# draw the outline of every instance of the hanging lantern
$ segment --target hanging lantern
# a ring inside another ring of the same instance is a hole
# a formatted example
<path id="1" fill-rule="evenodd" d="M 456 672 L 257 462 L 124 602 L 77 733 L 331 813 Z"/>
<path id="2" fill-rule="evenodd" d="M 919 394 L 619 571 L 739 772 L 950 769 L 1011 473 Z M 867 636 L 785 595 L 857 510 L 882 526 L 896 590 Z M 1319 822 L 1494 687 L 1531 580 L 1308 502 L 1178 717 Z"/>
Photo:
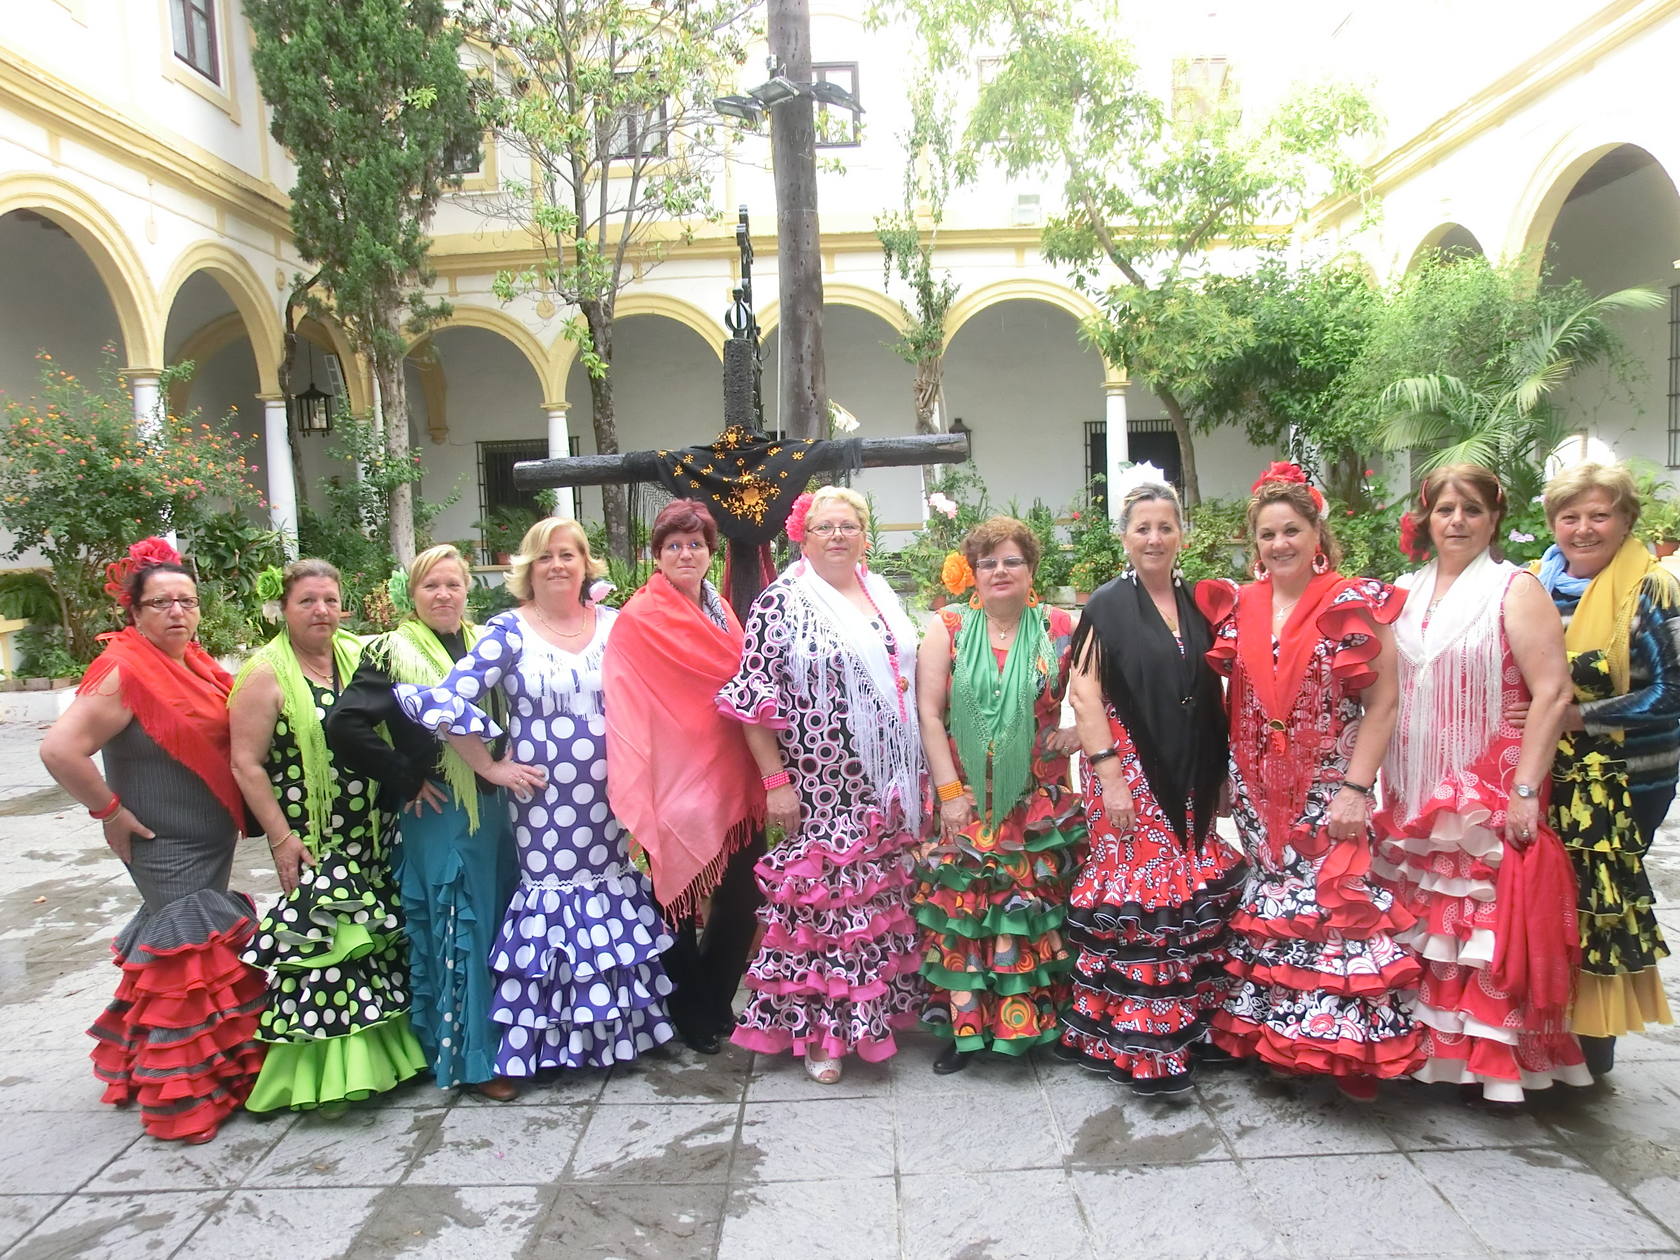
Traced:
<path id="1" fill-rule="evenodd" d="M 310 382 L 309 387 L 288 397 L 287 406 L 289 419 L 299 432 L 306 435 L 324 435 L 330 433 L 334 414 L 334 404 L 335 396 L 320 390 L 314 381 L 314 345 L 304 342 L 308 348 L 310 367 Z"/>

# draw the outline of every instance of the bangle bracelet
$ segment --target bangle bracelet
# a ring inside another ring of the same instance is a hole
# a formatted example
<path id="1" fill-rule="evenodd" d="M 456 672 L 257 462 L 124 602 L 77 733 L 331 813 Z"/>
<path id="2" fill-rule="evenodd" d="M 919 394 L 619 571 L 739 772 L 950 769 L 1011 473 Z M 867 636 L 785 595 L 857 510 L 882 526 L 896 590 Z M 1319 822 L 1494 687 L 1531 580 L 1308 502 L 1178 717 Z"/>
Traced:
<path id="1" fill-rule="evenodd" d="M 763 786 L 766 791 L 790 785 L 791 779 L 790 774 L 785 768 L 771 775 L 764 776 L 762 780 Z"/>
<path id="2" fill-rule="evenodd" d="M 1344 779 L 1340 786 L 1346 789 L 1352 790 L 1366 797 L 1370 797 L 1373 789 L 1369 786 L 1357 783 L 1350 780 Z"/>
<path id="3" fill-rule="evenodd" d="M 271 852 L 274 852 L 288 840 L 299 835 L 295 828 L 287 832 L 276 841 L 270 843 Z"/>
<path id="4" fill-rule="evenodd" d="M 117 795 L 113 793 L 110 802 L 100 810 L 89 809 L 88 814 L 94 820 L 103 822 L 113 817 L 122 807 L 120 799 Z"/>
<path id="5" fill-rule="evenodd" d="M 1119 756 L 1116 748 L 1112 745 L 1106 748 L 1085 755 L 1087 765 L 1094 766 L 1105 760 Z"/>
<path id="6" fill-rule="evenodd" d="M 961 797 L 964 789 L 960 780 L 953 780 L 941 785 L 936 785 L 935 790 L 940 803 L 948 803 Z"/>

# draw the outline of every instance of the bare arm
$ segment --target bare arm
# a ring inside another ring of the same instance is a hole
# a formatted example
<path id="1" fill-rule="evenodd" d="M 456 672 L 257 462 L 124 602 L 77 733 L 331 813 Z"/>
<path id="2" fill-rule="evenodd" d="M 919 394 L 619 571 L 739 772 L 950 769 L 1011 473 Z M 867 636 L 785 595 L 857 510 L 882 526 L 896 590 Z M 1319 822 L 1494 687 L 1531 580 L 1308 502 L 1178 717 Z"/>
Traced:
<path id="1" fill-rule="evenodd" d="M 1069 696 L 1074 709 L 1079 743 L 1087 757 L 1112 747 L 1114 742 L 1099 677 L 1099 647 L 1092 638 L 1082 659 L 1075 661 L 1070 675 Z M 1115 833 L 1129 831 L 1135 821 L 1135 804 L 1126 782 L 1119 757 L 1106 757 L 1094 764 L 1093 771 L 1101 785 L 1104 810 Z"/>
<path id="2" fill-rule="evenodd" d="M 950 692 L 950 635 L 944 620 L 936 614 L 929 621 L 917 657 L 917 705 L 924 753 L 932 783 L 937 787 L 960 781 L 961 775 L 952 753 L 945 723 Z M 975 812 L 972 790 L 966 788 L 953 800 L 937 802 L 941 832 L 949 838 L 973 823 Z"/>
<path id="3" fill-rule="evenodd" d="M 1377 625 L 1370 631 L 1381 649 L 1373 664 L 1376 676 L 1360 696 L 1363 711 L 1359 733 L 1345 773 L 1346 782 L 1365 788 L 1373 787 L 1395 727 L 1398 709 L 1397 661 L 1392 632 L 1388 626 Z M 1368 793 L 1344 786 L 1335 793 L 1328 809 L 1327 828 L 1332 838 L 1355 838 L 1365 835 L 1372 802 Z"/>
<path id="4" fill-rule="evenodd" d="M 42 762 L 52 776 L 69 794 L 91 811 L 104 810 L 115 796 L 93 761 L 93 755 L 127 726 L 134 715 L 121 703 L 119 670 L 113 669 L 95 690 L 77 696 L 44 737 L 40 751 Z M 125 865 L 131 860 L 133 838 L 152 839 L 155 834 L 143 825 L 125 805 L 102 823 L 106 843 Z"/>
<path id="5" fill-rule="evenodd" d="M 1572 697 L 1562 623 L 1553 601 L 1538 581 L 1527 575 L 1512 580 L 1504 600 L 1504 626 L 1512 654 L 1531 696 L 1513 783 L 1539 788 L 1550 774 L 1563 721 Z M 1531 839 L 1539 821 L 1539 797 L 1523 798 L 1512 795 L 1507 810 L 1506 841 L 1523 848 Z"/>
<path id="6" fill-rule="evenodd" d="M 281 710 L 281 692 L 271 669 L 264 665 L 254 667 L 230 708 L 231 769 L 247 805 L 265 835 L 273 855 L 282 891 L 289 894 L 297 885 L 302 864 L 313 864 L 307 846 L 287 822 L 272 788 L 265 765 Z"/>

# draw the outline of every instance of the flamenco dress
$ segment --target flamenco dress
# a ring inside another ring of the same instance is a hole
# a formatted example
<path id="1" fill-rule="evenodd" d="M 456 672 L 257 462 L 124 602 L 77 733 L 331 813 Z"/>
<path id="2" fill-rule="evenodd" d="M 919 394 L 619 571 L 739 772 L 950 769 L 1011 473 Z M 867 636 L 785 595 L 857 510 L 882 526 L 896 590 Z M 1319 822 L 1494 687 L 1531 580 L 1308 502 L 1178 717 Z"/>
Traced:
<path id="1" fill-rule="evenodd" d="M 324 835 L 310 834 L 303 760 L 291 722 L 283 714 L 277 721 L 266 766 L 282 813 L 309 849 L 311 863 L 300 868 L 298 887 L 281 897 L 260 924 L 243 957 L 269 973 L 269 998 L 258 1035 L 269 1045 L 264 1067 L 247 1104 L 251 1111 L 306 1110 L 363 1099 L 388 1090 L 429 1066 L 409 1023 L 407 946 L 398 895 L 389 876 L 372 782 L 349 774 L 332 776 L 330 824 Z M 338 699 L 336 690 L 305 678 L 320 722 Z"/>
<path id="2" fill-rule="evenodd" d="M 1551 819 L 1575 870 L 1578 893 L 1577 909 L 1581 964 L 1572 1016 L 1572 1031 L 1587 1037 L 1614 1037 L 1643 1030 L 1646 1023 L 1671 1024 L 1673 1020 L 1656 965 L 1670 954 L 1654 911 L 1654 893 L 1644 860 L 1650 841 L 1636 824 L 1624 746 L 1611 734 L 1580 731 L 1563 733 L 1552 777 Z M 1576 702 L 1586 704 L 1615 694 L 1608 661 L 1602 650 L 1571 654 L 1571 673 Z"/>
<path id="3" fill-rule="evenodd" d="M 915 918 L 922 929 L 925 957 L 920 971 L 933 990 L 922 1020 L 960 1051 L 988 1050 L 1015 1057 L 1058 1038 L 1060 1014 L 1070 998 L 1067 976 L 1074 960 L 1063 934 L 1069 887 L 1083 855 L 1084 826 L 1078 799 L 1067 786 L 1068 759 L 1047 751 L 1044 741 L 1059 728 L 1066 683 L 1065 657 L 1072 624 L 1062 609 L 1048 609 L 1048 650 L 1030 665 L 1037 696 L 1028 714 L 1032 752 L 1026 793 L 997 817 L 997 801 L 951 840 L 938 839 L 924 860 L 915 897 Z M 961 610 L 943 610 L 940 614 L 949 633 L 953 665 L 970 634 L 986 635 L 983 618 L 972 626 Z M 989 761 L 969 767 L 952 737 L 951 753 L 965 785 L 983 781 L 991 774 Z M 1004 675 L 1008 650 L 992 648 L 997 678 Z M 1024 652 L 1030 648 L 1022 633 L 1016 640 Z"/>
<path id="4" fill-rule="evenodd" d="M 1574 892 L 1568 888 L 1555 906 L 1555 920 L 1518 883 L 1528 859 L 1508 850 L 1503 835 L 1523 734 L 1504 716 L 1531 699 L 1504 632 L 1503 603 L 1509 580 L 1522 580 L 1513 567 L 1483 554 L 1457 577 L 1444 600 L 1432 604 L 1435 565 L 1409 576 L 1412 602 L 1435 611 L 1395 630 L 1400 660 L 1401 713 L 1383 770 L 1387 806 L 1378 819 L 1384 832 L 1378 869 L 1417 920 L 1403 937 L 1424 960 L 1414 995 L 1414 1014 L 1422 1033 L 1417 1080 L 1479 1086 L 1489 1102 L 1519 1102 L 1527 1090 L 1592 1083 L 1578 1043 L 1566 1026 L 1570 961 L 1559 962 L 1561 991 L 1545 1013 L 1516 980 L 1505 959 L 1522 956 L 1544 928 L 1557 938 L 1558 955 L 1575 944 Z M 1543 821 L 1529 853 L 1555 853 L 1567 881 L 1567 865 L 1555 835 Z"/>
<path id="5" fill-rule="evenodd" d="M 658 956 L 673 943 L 654 902 L 649 881 L 630 861 L 627 834 L 609 808 L 601 663 L 616 612 L 602 605 L 591 641 L 575 654 L 548 642 L 511 609 L 488 620 L 476 644 L 435 687 L 398 684 L 394 690 L 405 714 L 425 729 L 494 739 L 504 732 L 481 706 L 498 687 L 506 699 L 510 757 L 547 771 L 547 784 L 528 798 L 507 801 L 520 874 L 488 959 L 494 990 L 489 1017 L 503 1030 L 494 1074 L 527 1079 L 546 1069 L 601 1067 L 632 1060 L 675 1036 L 665 1003 L 673 989 Z"/>
<path id="6" fill-rule="evenodd" d="M 1279 637 L 1272 637 L 1272 589 L 1267 580 L 1240 588 L 1225 580 L 1201 583 L 1197 601 L 1216 627 L 1209 662 L 1230 677 L 1231 794 L 1234 820 L 1252 871 L 1232 923 L 1229 970 L 1238 982 L 1213 1018 L 1213 1041 L 1233 1055 L 1256 1058 L 1281 1071 L 1383 1079 L 1407 1075 L 1423 1054 L 1406 991 L 1417 982 L 1421 964 L 1399 938 L 1415 918 L 1371 872 L 1375 830 L 1355 838 L 1333 839 L 1328 832 L 1329 803 L 1341 786 L 1362 722 L 1359 696 L 1372 682 L 1379 645 L 1372 628 L 1394 621 L 1404 599 L 1379 580 L 1345 579 L 1333 572 L 1314 576 Z"/>
<path id="7" fill-rule="evenodd" d="M 107 1084 L 102 1100 L 118 1106 L 138 1102 L 145 1131 L 159 1139 L 205 1140 L 245 1100 L 262 1064 L 263 1051 L 255 1036 L 265 991 L 263 977 L 239 959 L 255 925 L 255 911 L 247 896 L 227 891 L 239 825 L 204 781 L 168 753 L 134 720 L 103 747 L 108 785 L 155 837 L 134 840 L 128 870 L 145 903 L 112 943 L 113 959 L 122 973 L 114 998 L 88 1032 L 98 1042 L 92 1053 L 95 1074 Z"/>
<path id="8" fill-rule="evenodd" d="M 799 832 L 768 849 L 755 871 L 766 901 L 758 912 L 764 935 L 744 981 L 750 996 L 731 1037 L 735 1044 L 763 1053 L 837 1058 L 854 1053 L 866 1061 L 881 1061 L 896 1053 L 895 1031 L 914 1025 L 925 1001 L 921 951 L 909 905 L 920 811 L 920 756 L 910 676 L 899 670 L 900 687 L 882 683 L 860 665 L 862 637 L 871 636 L 888 659 L 912 661 L 915 633 L 883 581 L 871 574 L 866 579 L 878 612 L 873 618 L 835 606 L 800 562 L 761 592 L 747 620 L 741 671 L 718 692 L 717 705 L 727 716 L 773 729 L 802 808 Z"/>

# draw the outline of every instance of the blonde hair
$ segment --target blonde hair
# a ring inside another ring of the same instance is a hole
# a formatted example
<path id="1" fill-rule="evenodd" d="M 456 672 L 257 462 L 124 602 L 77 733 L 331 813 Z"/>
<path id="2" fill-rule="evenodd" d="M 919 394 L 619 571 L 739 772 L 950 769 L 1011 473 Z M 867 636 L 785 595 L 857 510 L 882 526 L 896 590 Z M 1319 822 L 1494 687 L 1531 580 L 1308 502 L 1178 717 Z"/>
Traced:
<path id="1" fill-rule="evenodd" d="M 1546 483 L 1542 498 L 1545 515 L 1549 526 L 1553 526 L 1559 513 L 1574 500 L 1594 490 L 1606 491 L 1612 499 L 1612 510 L 1624 514 L 1630 527 L 1640 518 L 1641 506 L 1637 486 L 1629 470 L 1622 464 L 1605 465 L 1595 462 L 1583 462 L 1565 469 Z"/>
<path id="2" fill-rule="evenodd" d="M 1150 502 L 1166 502 L 1172 507 L 1180 534 L 1187 531 L 1182 505 L 1176 490 L 1164 482 L 1146 482 L 1135 484 L 1123 497 L 1117 523 L 1119 531 L 1122 535 L 1128 530 L 1133 509 L 1140 504 Z"/>
<path id="3" fill-rule="evenodd" d="M 585 579 L 602 577 L 607 571 L 606 563 L 592 555 L 587 536 L 581 525 L 572 518 L 553 516 L 538 521 L 525 534 L 513 559 L 505 582 L 509 592 L 522 603 L 532 598 L 530 571 L 532 563 L 551 543 L 555 535 L 565 531 L 583 557 Z"/>
<path id="4" fill-rule="evenodd" d="M 822 508 L 837 504 L 847 506 L 855 512 L 863 529 L 867 533 L 870 527 L 871 519 L 867 500 L 858 492 L 848 487 L 833 485 L 824 485 L 813 493 L 807 514 L 807 519 Z"/>
<path id="5" fill-rule="evenodd" d="M 460 565 L 469 585 L 471 581 L 470 566 L 460 551 L 453 544 L 438 544 L 419 553 L 407 567 L 407 579 L 410 591 L 416 590 L 434 568 L 443 563 L 452 561 Z"/>

